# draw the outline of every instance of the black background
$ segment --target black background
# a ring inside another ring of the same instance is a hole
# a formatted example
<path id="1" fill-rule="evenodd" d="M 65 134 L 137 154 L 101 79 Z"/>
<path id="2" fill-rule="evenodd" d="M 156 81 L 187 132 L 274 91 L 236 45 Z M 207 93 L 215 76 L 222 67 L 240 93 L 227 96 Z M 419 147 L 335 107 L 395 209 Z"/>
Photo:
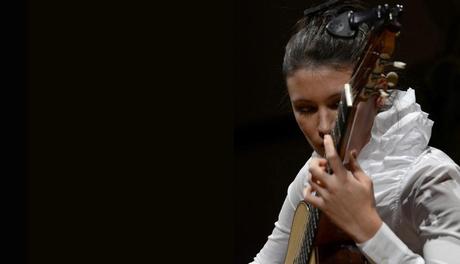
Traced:
<path id="1" fill-rule="evenodd" d="M 75 1 L 9 1 L 2 4 L 2 108 L 3 151 L 2 166 L 3 236 L 2 263 L 174 263 L 179 262 L 248 263 L 262 246 L 272 229 L 288 185 L 311 151 L 299 131 L 287 108 L 281 71 L 281 59 L 290 28 L 310 1 L 267 1 L 159 2 Z M 431 144 L 445 150 L 454 160 L 459 161 L 458 111 L 456 105 L 459 70 L 459 29 L 455 20 L 460 9 L 456 1 L 414 1 L 401 2 L 407 7 L 400 44 L 395 56 L 409 65 L 404 80 L 415 89 L 421 104 L 435 122 Z"/>
<path id="2" fill-rule="evenodd" d="M 124 263 L 231 262 L 233 254 L 232 204 L 233 154 L 232 128 L 233 110 L 231 86 L 233 82 L 233 3 L 225 2 L 220 3 L 108 1 L 10 1 L 2 5 L 3 30 L 2 85 L 3 144 L 2 183 L 3 204 L 2 219 L 4 245 L 0 253 L 1 263 Z"/>
<path id="3" fill-rule="evenodd" d="M 234 263 L 248 263 L 263 246 L 272 230 L 287 191 L 288 186 L 311 153 L 311 149 L 298 128 L 290 112 L 281 71 L 283 50 L 295 21 L 301 17 L 303 10 L 319 1 L 269 1 L 238 1 L 236 11 L 236 82 L 234 91 L 235 105 L 235 199 L 235 254 Z M 402 19 L 403 28 L 393 58 L 407 63 L 407 68 L 400 77 L 400 82 L 415 89 L 418 100 L 424 111 L 430 113 L 430 119 L 435 120 L 430 144 L 443 150 L 458 163 L 460 162 L 460 132 L 458 103 L 460 78 L 460 30 L 457 20 L 460 10 L 459 1 L 409 1 L 366 1 L 371 5 L 384 3 L 405 5 L 405 12 Z"/>

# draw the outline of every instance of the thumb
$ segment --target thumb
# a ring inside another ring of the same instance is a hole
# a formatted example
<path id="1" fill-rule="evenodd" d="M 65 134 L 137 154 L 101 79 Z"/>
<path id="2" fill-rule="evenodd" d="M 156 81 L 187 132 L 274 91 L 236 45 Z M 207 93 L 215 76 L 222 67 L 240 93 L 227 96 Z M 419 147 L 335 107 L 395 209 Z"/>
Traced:
<path id="1" fill-rule="evenodd" d="M 357 180 L 361 182 L 367 180 L 368 176 L 366 174 L 361 168 L 357 160 L 357 154 L 356 150 L 352 150 L 351 152 L 350 150 L 350 161 L 349 166 L 350 164 L 350 170 Z"/>

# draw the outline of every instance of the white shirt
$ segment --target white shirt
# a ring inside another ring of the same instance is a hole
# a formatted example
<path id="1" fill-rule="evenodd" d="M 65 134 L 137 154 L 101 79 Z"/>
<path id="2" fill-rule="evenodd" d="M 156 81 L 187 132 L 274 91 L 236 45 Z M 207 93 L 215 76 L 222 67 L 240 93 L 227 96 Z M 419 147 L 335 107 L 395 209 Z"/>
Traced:
<path id="1" fill-rule="evenodd" d="M 389 110 L 379 113 L 375 119 L 369 143 L 363 148 L 358 157 L 361 168 L 372 178 L 377 209 L 384 223 L 371 239 L 357 246 L 370 260 L 376 263 L 460 263 L 460 167 L 441 151 L 428 146 L 433 123 L 415 101 L 415 91 L 409 88 L 406 92 L 398 91 L 393 105 Z M 308 184 L 308 171 L 310 159 L 319 155 L 314 152 L 289 187 L 287 195 L 272 233 L 265 244 L 252 263 L 283 263 L 286 252 L 293 216 L 298 203 L 303 200 L 303 190 Z"/>

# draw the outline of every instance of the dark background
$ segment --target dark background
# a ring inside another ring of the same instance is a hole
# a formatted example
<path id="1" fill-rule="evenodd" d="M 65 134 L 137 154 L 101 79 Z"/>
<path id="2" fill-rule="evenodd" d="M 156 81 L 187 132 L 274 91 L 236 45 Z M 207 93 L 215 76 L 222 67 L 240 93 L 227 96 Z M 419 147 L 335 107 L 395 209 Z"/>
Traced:
<path id="1" fill-rule="evenodd" d="M 232 115 L 231 86 L 233 82 L 232 42 L 233 3 L 216 1 L 211 3 L 142 1 L 89 1 L 28 0 L 30 1 L 2 1 L 0 12 L 2 39 L 0 80 L 2 128 L 1 189 L 2 248 L 0 254 L 0 263 L 125 263 L 230 262 L 233 254 L 232 243 L 231 215 L 232 151 Z"/>
<path id="2" fill-rule="evenodd" d="M 290 112 L 281 70 L 284 47 L 295 21 L 300 18 L 304 9 L 317 1 L 304 1 L 266 0 L 244 1 L 238 0 L 236 4 L 235 42 L 236 54 L 234 101 L 235 198 L 234 203 L 235 240 L 234 245 L 234 263 L 248 263 L 262 247 L 273 228 L 286 193 L 289 184 L 310 155 L 311 150 L 296 124 Z M 454 1 L 406 0 L 408 1 L 366 1 L 371 5 L 384 3 L 404 5 L 403 26 L 394 56 L 396 60 L 405 61 L 408 66 L 399 81 L 415 89 L 418 100 L 424 111 L 430 113 L 430 119 L 435 120 L 430 145 L 444 150 L 455 162 L 460 163 L 460 112 L 457 106 L 460 95 L 460 30 L 458 20 L 460 9 L 460 2 Z"/>
<path id="3" fill-rule="evenodd" d="M 271 231 L 289 184 L 311 152 L 289 112 L 281 72 L 282 53 L 289 31 L 310 1 L 266 1 L 158 2 L 144 3 L 120 1 L 84 1 L 30 0 L 2 2 L 2 75 L 1 97 L 3 145 L 2 172 L 2 212 L 4 248 L 1 253 L 3 263 L 158 263 L 191 262 L 248 263 L 260 249 Z M 450 1 L 407 1 L 403 32 L 395 57 L 409 64 L 404 78 L 416 91 L 421 104 L 435 122 L 431 144 L 445 151 L 458 162 L 459 131 L 456 104 L 459 75 L 459 29 L 455 19 L 459 11 L 458 2 Z"/>

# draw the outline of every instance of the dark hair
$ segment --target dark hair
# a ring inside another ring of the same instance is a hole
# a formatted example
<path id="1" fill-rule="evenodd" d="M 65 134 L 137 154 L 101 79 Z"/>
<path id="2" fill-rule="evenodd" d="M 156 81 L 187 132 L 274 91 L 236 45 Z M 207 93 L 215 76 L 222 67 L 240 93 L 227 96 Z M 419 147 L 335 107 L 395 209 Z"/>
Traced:
<path id="1" fill-rule="evenodd" d="M 283 73 L 286 78 L 297 70 L 302 68 L 309 69 L 321 66 L 329 66 L 337 69 L 341 69 L 354 66 L 364 47 L 367 39 L 368 28 L 366 24 L 361 24 L 355 35 L 350 38 L 341 38 L 330 35 L 326 30 L 326 26 L 330 20 L 343 12 L 350 10 L 357 11 L 365 10 L 365 5 L 360 1 L 346 1 L 339 1 L 336 5 L 332 6 L 327 9 L 318 11 L 299 20 L 295 25 L 296 30 L 286 45 L 285 54 L 283 62 Z"/>

